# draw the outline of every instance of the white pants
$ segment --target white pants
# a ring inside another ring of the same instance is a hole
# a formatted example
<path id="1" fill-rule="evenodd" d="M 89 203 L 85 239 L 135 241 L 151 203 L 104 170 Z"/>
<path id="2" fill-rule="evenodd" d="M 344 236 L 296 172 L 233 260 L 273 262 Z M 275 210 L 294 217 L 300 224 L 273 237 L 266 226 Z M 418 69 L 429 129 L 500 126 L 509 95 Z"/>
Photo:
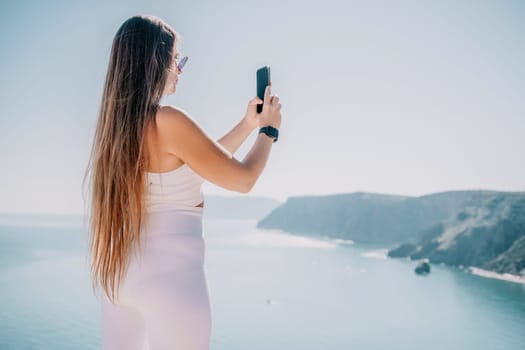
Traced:
<path id="1" fill-rule="evenodd" d="M 102 350 L 208 350 L 210 345 L 211 317 L 209 297 L 204 267 L 205 253 L 205 244 L 202 234 L 202 208 L 196 207 L 183 211 L 153 212 L 148 214 L 149 221 L 143 236 L 144 254 L 132 254 L 128 272 L 121 284 L 117 304 L 112 304 L 102 292 Z"/>

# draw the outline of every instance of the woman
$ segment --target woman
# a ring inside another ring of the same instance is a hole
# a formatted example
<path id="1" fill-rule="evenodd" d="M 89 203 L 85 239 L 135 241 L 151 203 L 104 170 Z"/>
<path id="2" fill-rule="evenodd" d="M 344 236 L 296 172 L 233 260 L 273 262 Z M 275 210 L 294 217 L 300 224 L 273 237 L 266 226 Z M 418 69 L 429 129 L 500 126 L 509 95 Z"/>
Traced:
<path id="1" fill-rule="evenodd" d="M 123 23 L 114 37 L 90 161 L 92 188 L 89 226 L 93 288 L 102 285 L 102 349 L 151 349 L 209 349 L 211 326 L 210 306 L 204 266 L 205 247 L 202 232 L 203 197 L 201 187 L 205 180 L 232 191 L 248 193 L 254 185 L 265 167 L 274 139 L 271 134 L 259 133 L 253 146 L 241 162 L 231 156 L 254 128 L 268 126 L 279 129 L 281 120 L 279 97 L 270 95 L 269 85 L 266 89 L 262 113 L 256 113 L 256 105 L 263 102 L 257 96 L 249 102 L 245 117 L 217 143 L 205 133 L 186 111 L 176 107 L 158 105 L 163 95 L 174 94 L 182 67 L 177 46 L 180 35 L 158 17 L 144 15 L 131 17 Z"/>

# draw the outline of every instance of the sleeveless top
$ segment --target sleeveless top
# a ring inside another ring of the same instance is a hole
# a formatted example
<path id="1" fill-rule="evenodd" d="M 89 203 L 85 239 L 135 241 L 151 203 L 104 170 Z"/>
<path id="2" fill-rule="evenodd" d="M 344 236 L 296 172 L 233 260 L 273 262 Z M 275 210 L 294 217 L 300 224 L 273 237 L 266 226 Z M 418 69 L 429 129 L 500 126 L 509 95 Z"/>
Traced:
<path id="1" fill-rule="evenodd" d="M 202 190 L 202 184 L 205 180 L 191 169 L 185 162 L 183 165 L 178 168 L 168 172 L 158 173 L 146 172 L 147 178 L 146 212 L 157 212 L 174 210 L 193 211 L 200 212 L 203 208 L 196 206 L 204 201 L 204 196 Z"/>

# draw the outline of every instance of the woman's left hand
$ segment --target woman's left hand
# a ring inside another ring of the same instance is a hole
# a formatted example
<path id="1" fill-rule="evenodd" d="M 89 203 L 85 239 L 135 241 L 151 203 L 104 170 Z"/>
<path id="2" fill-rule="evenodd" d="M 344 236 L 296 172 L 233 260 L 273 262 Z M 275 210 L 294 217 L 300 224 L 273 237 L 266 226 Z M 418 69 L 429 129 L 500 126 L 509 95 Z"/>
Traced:
<path id="1" fill-rule="evenodd" d="M 257 112 L 257 104 L 262 104 L 263 102 L 264 101 L 257 96 L 255 97 L 249 101 L 246 113 L 244 117 L 245 121 L 249 126 L 252 130 L 258 127 L 259 125 L 259 115 Z"/>

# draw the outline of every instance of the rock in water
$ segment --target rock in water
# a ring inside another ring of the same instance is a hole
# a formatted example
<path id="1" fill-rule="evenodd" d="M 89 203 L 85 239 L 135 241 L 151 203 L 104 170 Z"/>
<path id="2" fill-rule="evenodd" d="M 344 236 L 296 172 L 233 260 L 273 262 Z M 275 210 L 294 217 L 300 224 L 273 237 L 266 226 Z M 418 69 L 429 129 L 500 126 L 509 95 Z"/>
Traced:
<path id="1" fill-rule="evenodd" d="M 423 259 L 414 270 L 416 274 L 421 275 L 425 275 L 430 273 L 430 265 L 428 259 Z"/>

